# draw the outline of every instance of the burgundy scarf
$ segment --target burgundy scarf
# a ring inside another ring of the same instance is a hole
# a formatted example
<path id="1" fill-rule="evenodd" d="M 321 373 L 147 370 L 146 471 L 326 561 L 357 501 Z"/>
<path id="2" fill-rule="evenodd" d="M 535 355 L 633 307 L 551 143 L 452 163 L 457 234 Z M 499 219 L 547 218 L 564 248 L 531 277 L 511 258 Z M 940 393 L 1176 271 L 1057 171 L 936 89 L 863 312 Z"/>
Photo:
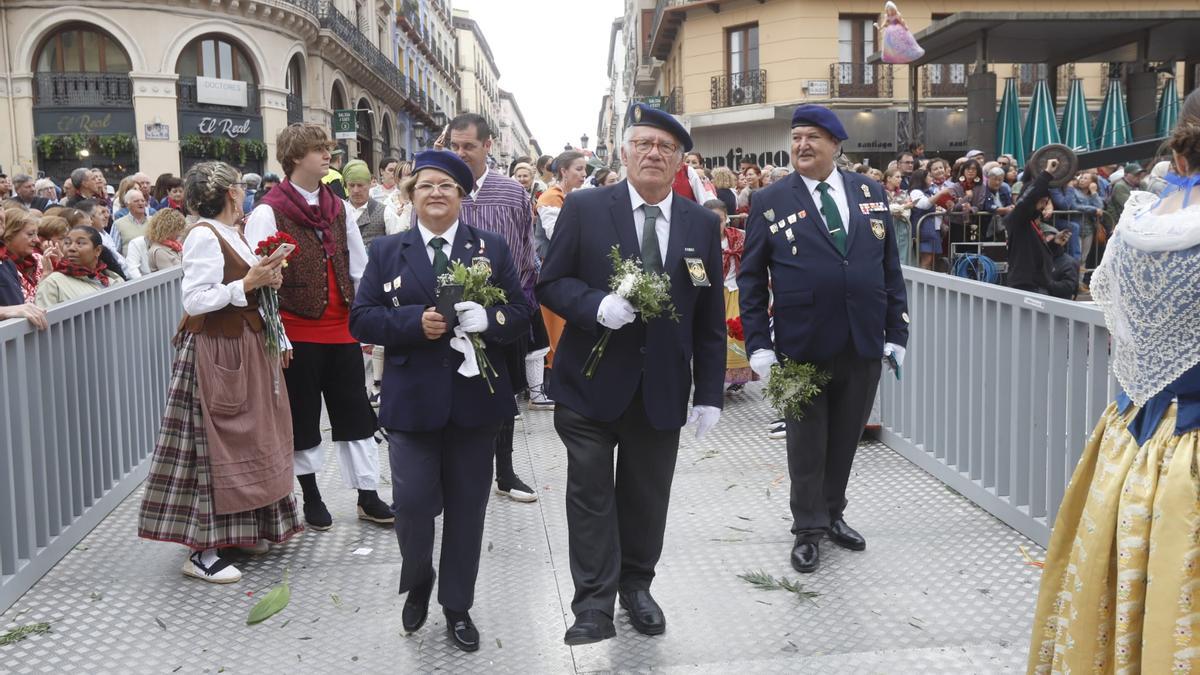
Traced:
<path id="1" fill-rule="evenodd" d="M 342 202 L 325 183 L 321 183 L 318 189 L 319 201 L 318 205 L 310 205 L 289 180 L 287 178 L 267 193 L 262 202 L 284 215 L 288 220 L 317 231 L 327 258 L 332 258 L 336 254 L 334 239 L 330 228 L 332 224 L 342 212 Z"/>
<path id="2" fill-rule="evenodd" d="M 13 256 L 11 250 L 6 253 L 10 259 L 12 259 L 19 273 L 31 284 L 36 285 L 38 281 L 39 262 L 33 254 L 29 254 L 20 260 Z"/>
<path id="3" fill-rule="evenodd" d="M 102 286 L 106 287 L 110 284 L 111 280 L 105 273 L 107 266 L 102 262 L 98 261 L 94 270 L 90 270 L 87 268 L 71 262 L 64 257 L 55 263 L 55 271 L 60 272 L 68 276 L 80 278 L 90 278 L 99 282 Z"/>

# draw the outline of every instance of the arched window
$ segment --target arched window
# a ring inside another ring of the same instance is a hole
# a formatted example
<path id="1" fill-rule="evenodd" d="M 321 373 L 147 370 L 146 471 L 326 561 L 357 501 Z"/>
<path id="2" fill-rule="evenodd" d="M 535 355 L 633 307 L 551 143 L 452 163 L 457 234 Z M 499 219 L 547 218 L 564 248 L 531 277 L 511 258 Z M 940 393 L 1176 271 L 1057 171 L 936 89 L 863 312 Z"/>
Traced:
<path id="1" fill-rule="evenodd" d="M 178 60 L 176 70 L 181 77 L 203 77 L 244 81 L 253 86 L 257 81 L 256 75 L 249 59 L 242 48 L 230 39 L 219 35 L 207 35 L 195 39 L 185 47 Z"/>
<path id="2" fill-rule="evenodd" d="M 285 85 L 289 92 L 287 96 L 288 116 L 289 124 L 303 121 L 303 81 L 299 54 L 291 59 L 286 72 Z"/>
<path id="3" fill-rule="evenodd" d="M 87 72 L 94 73 L 118 73 L 127 75 L 131 70 L 129 57 L 120 44 L 112 37 L 98 28 L 85 24 L 67 24 L 45 39 L 39 49 L 35 61 L 37 73 Z"/>

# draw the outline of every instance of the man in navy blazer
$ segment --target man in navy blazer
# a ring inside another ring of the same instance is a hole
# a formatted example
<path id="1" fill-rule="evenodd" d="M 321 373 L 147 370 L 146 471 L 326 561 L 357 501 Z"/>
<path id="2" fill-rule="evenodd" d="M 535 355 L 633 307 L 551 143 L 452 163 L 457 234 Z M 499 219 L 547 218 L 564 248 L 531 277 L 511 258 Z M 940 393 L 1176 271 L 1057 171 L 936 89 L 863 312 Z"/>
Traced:
<path id="1" fill-rule="evenodd" d="M 692 139 L 669 114 L 637 103 L 630 107 L 622 157 L 630 178 L 612 186 L 574 192 L 567 198 L 556 225 L 537 288 L 538 301 L 566 320 L 551 375 L 550 396 L 556 401 L 555 426 L 568 452 L 567 511 L 576 621 L 563 638 L 569 646 L 596 642 L 616 635 L 612 619 L 617 595 L 638 632 L 652 636 L 665 631 L 665 617 L 649 591 L 661 550 L 680 431 L 685 422 L 696 421 L 700 437 L 718 422 L 723 401 L 725 331 L 719 222 L 715 216 L 689 200 L 671 196 L 672 180 Z M 616 245 L 624 259 L 637 258 L 647 272 L 669 274 L 678 321 L 665 317 L 641 321 L 630 302 L 609 290 L 613 267 L 608 253 Z M 612 337 L 593 377 L 582 374 L 590 352 L 607 329 Z M 695 390 L 690 418 L 686 409 L 694 375 Z M 614 480 L 614 451 L 620 452 Z"/>
<path id="2" fill-rule="evenodd" d="M 752 369 L 766 380 L 779 357 L 816 364 L 832 377 L 800 420 L 786 420 L 794 541 L 791 562 L 799 572 L 814 572 L 819 566 L 819 540 L 827 533 L 833 543 L 851 550 L 864 550 L 866 541 L 843 520 L 846 487 L 857 445 L 870 413 L 884 359 L 899 373 L 908 337 L 906 294 L 887 197 L 878 183 L 862 175 L 838 170 L 833 162 L 847 133 L 833 112 L 816 104 L 797 107 L 792 119 L 791 152 L 795 173 L 754 194 L 739 280 L 741 315 Z M 767 310 L 773 290 L 774 339 Z"/>
<path id="3" fill-rule="evenodd" d="M 479 649 L 479 634 L 469 616 L 477 574 L 495 440 L 501 427 L 517 410 L 504 359 L 504 347 L 527 334 L 531 312 L 504 238 L 459 221 L 461 200 L 474 183 L 468 166 L 450 152 L 430 151 L 417 154 L 413 177 L 405 186 L 414 205 L 417 224 L 409 231 L 376 239 L 350 315 L 350 333 L 361 342 L 385 347 L 386 355 L 379 420 L 389 435 L 396 533 L 403 559 L 399 593 L 407 593 L 402 615 L 403 628 L 412 633 L 424 624 L 436 575 L 433 568 L 434 518 L 444 511 L 439 596 L 449 633 L 458 647 L 470 652 Z M 455 260 L 465 265 L 486 264 L 491 270 L 490 284 L 505 290 L 506 303 L 486 308 L 469 300 L 453 305 L 458 323 L 452 332 L 437 308 L 437 277 Z M 492 392 L 480 374 L 469 373 L 470 335 L 480 335 L 496 375 L 491 377 Z"/>

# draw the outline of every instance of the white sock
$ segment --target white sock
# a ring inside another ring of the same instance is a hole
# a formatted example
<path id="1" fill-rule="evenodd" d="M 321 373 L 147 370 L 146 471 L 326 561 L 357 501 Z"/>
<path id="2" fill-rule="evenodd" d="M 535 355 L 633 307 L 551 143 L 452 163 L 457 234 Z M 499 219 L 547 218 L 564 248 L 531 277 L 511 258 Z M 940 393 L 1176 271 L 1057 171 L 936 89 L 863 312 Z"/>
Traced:
<path id="1" fill-rule="evenodd" d="M 207 568 L 214 564 L 219 558 L 217 548 L 211 548 L 213 549 L 208 549 L 201 552 L 200 559 L 202 565 Z"/>
<path id="2" fill-rule="evenodd" d="M 543 392 L 545 355 L 549 352 L 548 348 L 528 354 L 525 359 L 525 364 L 527 383 L 531 393 Z"/>

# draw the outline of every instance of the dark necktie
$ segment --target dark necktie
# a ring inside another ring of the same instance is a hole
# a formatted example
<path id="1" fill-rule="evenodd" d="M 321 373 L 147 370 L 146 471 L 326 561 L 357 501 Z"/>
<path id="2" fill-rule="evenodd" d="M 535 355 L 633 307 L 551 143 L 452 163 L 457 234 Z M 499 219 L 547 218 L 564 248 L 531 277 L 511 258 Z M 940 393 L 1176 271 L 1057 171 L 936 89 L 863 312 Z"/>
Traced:
<path id="1" fill-rule="evenodd" d="M 847 238 L 845 228 L 835 201 L 830 193 L 831 185 L 822 182 L 816 187 L 821 194 L 821 211 L 828 230 L 838 251 L 845 256 Z"/>
<path id="2" fill-rule="evenodd" d="M 447 254 L 443 251 L 443 247 L 448 243 L 443 237 L 435 237 L 430 240 L 429 244 L 434 250 L 433 269 L 435 277 L 439 277 L 447 271 L 449 263 Z"/>
<path id="3" fill-rule="evenodd" d="M 644 204 L 642 208 L 645 216 L 641 246 L 643 269 L 649 273 L 663 273 L 663 268 L 659 243 L 656 231 L 656 221 L 661 212 L 658 206 Z"/>

